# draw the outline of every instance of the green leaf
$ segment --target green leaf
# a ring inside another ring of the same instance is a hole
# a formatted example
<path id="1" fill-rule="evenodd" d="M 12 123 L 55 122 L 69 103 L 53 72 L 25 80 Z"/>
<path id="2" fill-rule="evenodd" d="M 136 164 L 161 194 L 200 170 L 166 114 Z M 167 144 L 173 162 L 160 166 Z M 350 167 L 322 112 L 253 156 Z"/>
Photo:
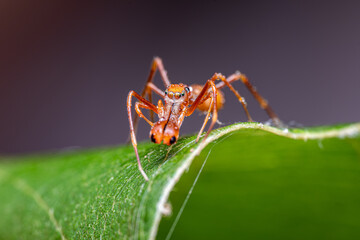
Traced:
<path id="1" fill-rule="evenodd" d="M 355 239 L 360 237 L 360 136 L 360 123 L 335 126 L 304 129 L 279 129 L 258 123 L 239 123 L 213 131 L 204 142 L 195 143 L 195 136 L 181 138 L 178 143 L 170 147 L 145 142 L 138 146 L 144 169 L 150 178 L 149 182 L 145 181 L 138 170 L 132 146 L 107 148 L 12 158 L 0 164 L 0 239 L 155 239 L 165 239 L 171 233 L 171 239 L 231 239 L 235 238 L 252 239 Z M 204 170 L 199 177 L 200 168 Z M 163 216 L 172 212 L 170 217 Z"/>

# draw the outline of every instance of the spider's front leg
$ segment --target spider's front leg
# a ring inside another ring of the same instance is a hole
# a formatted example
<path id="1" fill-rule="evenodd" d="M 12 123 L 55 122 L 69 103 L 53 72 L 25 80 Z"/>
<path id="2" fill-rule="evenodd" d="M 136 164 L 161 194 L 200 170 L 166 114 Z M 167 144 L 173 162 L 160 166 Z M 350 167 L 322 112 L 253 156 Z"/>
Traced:
<path id="1" fill-rule="evenodd" d="M 135 97 L 140 101 L 135 104 L 135 109 L 138 115 L 139 116 L 143 118 L 152 126 L 154 124 L 146 118 L 141 112 L 140 108 L 143 108 L 148 109 L 158 114 L 158 108 L 150 102 L 135 92 L 134 91 L 130 91 L 127 98 L 127 110 L 130 129 L 130 133 L 132 144 L 133 145 L 137 160 L 139 170 L 147 182 L 149 180 L 147 176 L 142 167 L 138 152 L 137 145 L 136 136 L 134 128 L 134 124 L 132 118 L 131 109 L 132 101 L 132 97 Z"/>
<path id="2" fill-rule="evenodd" d="M 167 73 L 162 62 L 162 59 L 158 57 L 154 57 L 153 61 L 152 62 L 149 74 L 144 88 L 141 93 L 141 97 L 146 99 L 147 96 L 150 103 L 152 103 L 152 92 L 154 92 L 162 97 L 164 97 L 164 93 L 157 87 L 152 83 L 154 78 L 154 76 L 157 70 L 159 71 L 161 78 L 162 81 L 165 87 L 167 87 L 171 84 L 168 78 Z M 134 128 L 135 134 L 137 130 L 138 118 L 137 114 L 134 118 Z M 154 120 L 153 111 L 150 111 L 150 118 L 153 122 Z"/>
<path id="3" fill-rule="evenodd" d="M 212 78 L 213 81 L 217 81 L 216 80 L 221 81 L 223 81 L 215 86 L 217 87 L 215 88 L 220 89 L 225 86 L 229 87 L 229 88 L 235 95 L 241 104 L 247 116 L 249 122 L 253 122 L 253 120 L 249 113 L 247 108 L 247 104 L 244 98 L 239 94 L 237 90 L 233 88 L 233 87 L 230 83 L 226 78 L 225 76 L 220 73 L 215 73 Z"/>
<path id="4" fill-rule="evenodd" d="M 211 79 L 209 80 L 208 80 L 200 93 L 194 101 L 191 106 L 188 110 L 186 116 L 190 116 L 200 104 L 205 103 L 203 102 L 210 98 L 210 104 L 203 124 L 198 134 L 196 141 L 198 142 L 199 139 L 207 123 L 210 116 L 212 110 L 213 114 L 212 117 L 212 121 L 206 134 L 202 141 L 204 141 L 207 137 L 211 131 L 216 122 L 218 117 L 217 112 L 217 96 L 218 92 L 213 80 Z M 210 94 L 209 92 L 210 89 Z"/>

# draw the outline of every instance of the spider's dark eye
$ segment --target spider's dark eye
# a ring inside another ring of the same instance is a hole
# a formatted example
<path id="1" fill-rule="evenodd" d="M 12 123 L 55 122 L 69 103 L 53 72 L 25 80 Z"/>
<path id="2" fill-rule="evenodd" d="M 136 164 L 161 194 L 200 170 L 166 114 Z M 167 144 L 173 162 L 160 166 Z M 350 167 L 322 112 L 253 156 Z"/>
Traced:
<path id="1" fill-rule="evenodd" d="M 151 141 L 154 143 L 156 143 L 156 140 L 154 134 L 151 134 Z"/>
<path id="2" fill-rule="evenodd" d="M 185 87 L 185 89 L 188 93 L 190 91 L 189 87 Z"/>
<path id="3" fill-rule="evenodd" d="M 185 95 L 185 91 L 183 91 L 181 95 L 184 96 Z"/>
<path id="4" fill-rule="evenodd" d="M 170 144 L 172 144 L 176 142 L 176 137 L 174 135 L 170 140 Z"/>
<path id="5" fill-rule="evenodd" d="M 166 89 L 165 94 L 166 96 L 168 93 Z"/>

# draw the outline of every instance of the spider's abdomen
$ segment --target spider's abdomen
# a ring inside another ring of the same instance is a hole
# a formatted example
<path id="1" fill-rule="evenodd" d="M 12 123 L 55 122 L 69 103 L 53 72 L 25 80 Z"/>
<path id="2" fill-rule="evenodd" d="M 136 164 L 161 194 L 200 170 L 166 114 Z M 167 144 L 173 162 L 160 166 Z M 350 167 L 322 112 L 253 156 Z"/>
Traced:
<path id="1" fill-rule="evenodd" d="M 217 92 L 217 108 L 218 110 L 222 108 L 225 102 L 225 98 L 223 92 L 222 93 L 219 89 Z M 211 100 L 211 98 L 210 98 L 198 105 L 197 109 L 200 111 L 207 112 L 210 106 Z M 195 85 L 190 86 L 192 87 L 192 93 L 193 99 L 196 99 L 197 97 L 200 93 L 203 88 L 203 86 L 195 84 Z M 209 89 L 210 94 L 211 93 L 211 89 Z M 212 108 L 211 111 L 213 110 Z"/>

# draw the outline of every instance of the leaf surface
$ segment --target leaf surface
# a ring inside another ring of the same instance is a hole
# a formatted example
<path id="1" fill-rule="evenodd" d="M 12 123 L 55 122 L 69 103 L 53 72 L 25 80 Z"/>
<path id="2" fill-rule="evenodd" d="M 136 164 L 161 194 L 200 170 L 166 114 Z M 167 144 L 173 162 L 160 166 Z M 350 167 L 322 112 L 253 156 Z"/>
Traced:
<path id="1" fill-rule="evenodd" d="M 0 163 L 0 239 L 153 239 L 158 235 L 158 239 L 197 239 L 202 238 L 213 239 L 238 237 L 256 239 L 293 239 L 316 238 L 341 239 L 359 237 L 360 195 L 360 124 L 352 124 L 304 129 L 279 129 L 258 123 L 240 123 L 214 130 L 204 142 L 196 143 L 195 136 L 180 138 L 178 143 L 170 147 L 145 142 L 138 145 L 139 153 L 145 170 L 151 180 L 146 183 L 138 170 L 132 146 L 127 146 L 21 157 Z M 196 178 L 206 158 L 207 162 L 201 175 Z M 178 214 L 185 200 L 188 204 L 183 208 L 182 217 Z M 172 211 L 171 217 L 161 218 Z M 198 185 L 193 185 L 195 178 Z"/>

